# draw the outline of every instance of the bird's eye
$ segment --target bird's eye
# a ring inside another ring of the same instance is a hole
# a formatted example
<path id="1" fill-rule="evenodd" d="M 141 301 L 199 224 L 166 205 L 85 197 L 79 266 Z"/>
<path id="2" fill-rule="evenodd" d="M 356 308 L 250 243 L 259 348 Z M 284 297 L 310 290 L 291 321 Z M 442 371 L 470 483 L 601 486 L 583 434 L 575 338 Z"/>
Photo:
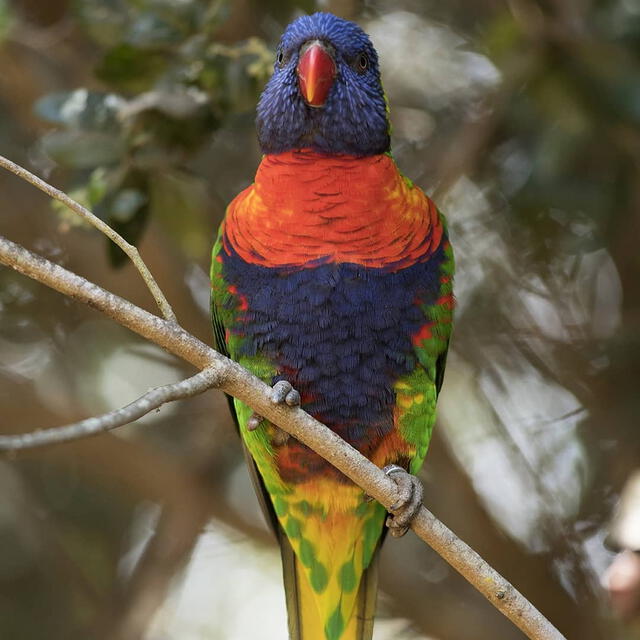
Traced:
<path id="1" fill-rule="evenodd" d="M 360 53 L 356 61 L 356 68 L 360 73 L 364 73 L 368 69 L 369 65 L 369 57 L 364 53 Z"/>
<path id="2" fill-rule="evenodd" d="M 282 49 L 279 49 L 276 56 L 276 61 L 278 65 L 278 66 L 282 66 L 282 65 L 284 61 L 284 53 Z"/>

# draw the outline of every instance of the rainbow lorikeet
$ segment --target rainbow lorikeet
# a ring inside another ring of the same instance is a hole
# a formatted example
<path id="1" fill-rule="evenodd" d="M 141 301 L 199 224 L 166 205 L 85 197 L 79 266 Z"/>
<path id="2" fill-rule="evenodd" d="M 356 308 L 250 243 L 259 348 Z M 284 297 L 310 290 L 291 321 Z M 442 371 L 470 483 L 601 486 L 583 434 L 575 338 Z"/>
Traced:
<path id="1" fill-rule="evenodd" d="M 259 101 L 257 117 L 258 140 L 264 154 L 253 185 L 238 195 L 229 206 L 213 251 L 211 276 L 214 326 L 218 347 L 273 387 L 273 401 L 299 404 L 378 465 L 392 472 L 402 498 L 387 521 L 393 534 L 403 534 L 421 501 L 421 490 L 413 478 L 425 457 L 435 419 L 436 400 L 442 381 L 452 321 L 453 258 L 444 220 L 430 199 L 399 172 L 390 154 L 388 110 L 380 79 L 377 55 L 368 37 L 358 26 L 325 12 L 299 18 L 287 27 L 277 50 L 274 72 Z M 231 403 L 260 497 L 282 549 L 290 637 L 305 640 L 362 640 L 371 637 L 376 593 L 375 556 L 385 532 L 385 509 L 320 457 L 236 400 Z"/>

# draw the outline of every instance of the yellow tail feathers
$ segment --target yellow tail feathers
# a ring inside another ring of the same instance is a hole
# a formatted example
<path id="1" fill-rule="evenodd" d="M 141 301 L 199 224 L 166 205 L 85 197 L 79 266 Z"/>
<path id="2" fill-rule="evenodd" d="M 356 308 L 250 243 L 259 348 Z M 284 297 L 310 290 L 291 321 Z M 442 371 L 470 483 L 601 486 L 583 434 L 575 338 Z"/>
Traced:
<path id="1" fill-rule="evenodd" d="M 281 532 L 280 540 L 286 601 L 287 605 L 290 640 L 370 640 L 372 636 L 377 592 L 377 552 L 368 568 L 363 573 L 354 606 L 347 620 L 342 619 L 342 615 L 338 612 L 327 619 L 323 616 L 318 605 L 318 596 L 312 588 L 306 572 L 294 552 L 285 534 Z"/>

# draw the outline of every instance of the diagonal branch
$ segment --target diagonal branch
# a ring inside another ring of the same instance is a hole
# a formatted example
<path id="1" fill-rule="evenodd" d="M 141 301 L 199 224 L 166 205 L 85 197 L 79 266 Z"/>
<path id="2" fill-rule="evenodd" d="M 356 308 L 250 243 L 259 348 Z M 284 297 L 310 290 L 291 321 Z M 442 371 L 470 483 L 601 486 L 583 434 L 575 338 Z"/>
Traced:
<path id="1" fill-rule="evenodd" d="M 136 400 L 125 406 L 102 415 L 93 417 L 65 426 L 15 435 L 0 435 L 0 451 L 14 451 L 61 443 L 95 435 L 130 423 L 146 415 L 166 403 L 195 396 L 217 385 L 216 370 L 209 368 L 205 368 L 197 374 L 185 380 L 151 389 Z"/>
<path id="2" fill-rule="evenodd" d="M 0 155 L 0 167 L 4 168 L 33 185 L 51 197 L 61 202 L 113 241 L 131 260 L 141 275 L 164 317 L 169 321 L 176 321 L 176 317 L 170 305 L 140 255 L 136 247 L 127 242 L 122 236 L 90 211 L 61 191 L 55 188 L 19 165 Z"/>
<path id="3" fill-rule="evenodd" d="M 228 394 L 232 395 L 318 453 L 388 509 L 397 499 L 397 486 L 393 480 L 335 433 L 301 409 L 272 404 L 270 397 L 271 388 L 239 365 L 213 350 L 173 322 L 169 322 L 151 314 L 88 281 L 0 236 L 0 262 L 75 299 L 79 300 L 101 311 L 145 338 L 200 368 L 209 368 L 212 382 Z M 411 526 L 416 534 L 427 543 L 532 640 L 564 640 L 562 634 L 517 590 L 423 506 Z"/>

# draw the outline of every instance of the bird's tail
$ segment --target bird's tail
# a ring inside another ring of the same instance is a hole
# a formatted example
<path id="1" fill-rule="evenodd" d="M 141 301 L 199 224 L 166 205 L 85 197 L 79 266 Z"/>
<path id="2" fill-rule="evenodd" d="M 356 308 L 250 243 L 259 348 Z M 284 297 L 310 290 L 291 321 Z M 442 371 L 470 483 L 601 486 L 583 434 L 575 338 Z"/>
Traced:
<path id="1" fill-rule="evenodd" d="M 371 640 L 372 636 L 377 594 L 377 548 L 368 567 L 363 572 L 354 605 L 347 620 L 325 619 L 318 606 L 318 594 L 314 592 L 309 581 L 308 575 L 283 531 L 280 540 L 290 640 Z"/>

